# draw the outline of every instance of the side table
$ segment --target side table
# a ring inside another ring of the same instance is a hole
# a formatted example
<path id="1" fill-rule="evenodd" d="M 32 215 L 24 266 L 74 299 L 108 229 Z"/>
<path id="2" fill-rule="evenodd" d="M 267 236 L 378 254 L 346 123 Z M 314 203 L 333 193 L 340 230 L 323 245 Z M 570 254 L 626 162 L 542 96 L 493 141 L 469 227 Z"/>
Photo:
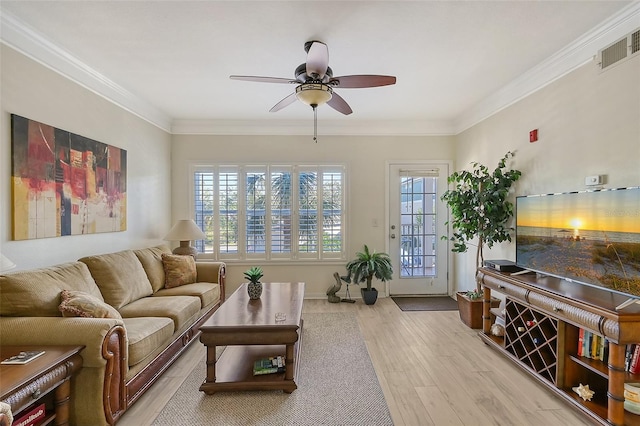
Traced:
<path id="1" fill-rule="evenodd" d="M 10 404 L 14 419 L 18 419 L 26 408 L 41 403 L 46 403 L 46 416 L 39 424 L 69 425 L 69 403 L 71 392 L 70 378 L 82 367 L 82 359 L 79 353 L 85 346 L 1 346 L 0 351 L 0 361 L 24 351 L 46 351 L 43 355 L 23 365 L 0 365 L 0 401 Z"/>

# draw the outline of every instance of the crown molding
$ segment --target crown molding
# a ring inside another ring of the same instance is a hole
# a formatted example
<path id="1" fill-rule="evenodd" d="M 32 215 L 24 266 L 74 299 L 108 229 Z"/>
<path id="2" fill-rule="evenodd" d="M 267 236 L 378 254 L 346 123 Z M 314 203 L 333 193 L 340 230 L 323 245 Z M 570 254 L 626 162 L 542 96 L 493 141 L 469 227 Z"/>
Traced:
<path id="1" fill-rule="evenodd" d="M 58 73 L 111 102 L 163 130 L 169 132 L 171 127 L 171 118 L 150 104 L 121 86 L 58 46 L 48 40 L 35 30 L 11 14 L 3 10 L 0 14 L 0 42 L 18 51 L 46 67 Z"/>
<path id="2" fill-rule="evenodd" d="M 581 66 L 594 61 L 598 51 L 630 33 L 640 28 L 640 1 L 635 1 L 603 22 L 596 27 L 513 81 L 471 108 L 459 116 L 455 123 L 455 134 L 459 134 L 513 104 L 539 90 Z"/>
<path id="3" fill-rule="evenodd" d="M 172 134 L 211 135 L 313 135 L 313 120 L 310 116 L 309 120 L 174 120 L 171 130 Z M 323 120 L 318 122 L 318 129 L 319 135 L 345 136 L 386 136 L 390 135 L 405 136 L 422 136 L 426 135 L 433 136 L 452 135 L 454 128 L 452 123 L 446 122 L 434 122 L 402 120 L 395 121 L 351 121 Z"/>
<path id="4" fill-rule="evenodd" d="M 576 69 L 592 61 L 598 50 L 640 27 L 640 1 L 636 0 L 589 32 L 460 115 L 457 119 L 451 122 L 405 121 L 321 121 L 320 126 L 321 135 L 457 135 Z M 43 37 L 36 31 L 6 11 L 0 12 L 0 42 L 22 53 L 46 67 L 62 75 L 133 114 L 167 132 L 177 134 L 250 135 L 306 135 L 312 133 L 312 124 L 306 121 L 202 120 L 173 120 L 167 115 L 133 93 L 124 88 Z"/>

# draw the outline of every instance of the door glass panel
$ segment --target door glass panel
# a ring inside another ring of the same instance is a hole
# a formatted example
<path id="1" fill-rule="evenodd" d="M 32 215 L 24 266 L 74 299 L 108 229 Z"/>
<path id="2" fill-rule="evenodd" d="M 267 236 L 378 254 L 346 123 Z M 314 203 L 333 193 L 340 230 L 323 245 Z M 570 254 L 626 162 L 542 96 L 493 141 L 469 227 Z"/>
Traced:
<path id="1" fill-rule="evenodd" d="M 428 177 L 407 175 L 401 177 L 400 200 L 400 217 L 401 221 L 400 232 L 400 249 L 399 253 L 401 266 L 400 277 L 433 277 L 437 275 L 436 266 L 436 201 L 437 177 Z"/>

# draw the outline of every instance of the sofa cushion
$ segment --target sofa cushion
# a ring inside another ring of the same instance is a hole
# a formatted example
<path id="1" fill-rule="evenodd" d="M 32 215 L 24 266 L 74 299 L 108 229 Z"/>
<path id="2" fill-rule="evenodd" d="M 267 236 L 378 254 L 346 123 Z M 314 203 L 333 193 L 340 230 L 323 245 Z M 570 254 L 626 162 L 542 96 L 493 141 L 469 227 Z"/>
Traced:
<path id="1" fill-rule="evenodd" d="M 162 259 L 165 275 L 165 288 L 171 288 L 181 286 L 187 284 L 195 283 L 197 279 L 197 274 L 195 260 L 191 255 L 162 254 Z"/>
<path id="2" fill-rule="evenodd" d="M 145 317 L 143 318 L 127 318 L 123 319 L 128 339 L 128 365 L 132 366 L 137 364 L 161 347 L 165 347 L 171 342 L 171 338 L 174 332 L 174 324 L 171 319 L 164 317 Z"/>
<path id="3" fill-rule="evenodd" d="M 62 316 L 58 308 L 60 301 L 60 291 L 65 290 L 74 290 L 86 292 L 99 300 L 104 301 L 99 289 L 85 264 L 80 262 L 72 262 L 43 268 L 16 272 L 0 276 L 0 316 Z"/>
<path id="4" fill-rule="evenodd" d="M 200 302 L 199 298 L 190 296 L 174 296 L 172 297 L 146 297 L 135 301 L 119 309 L 119 311 L 123 318 L 146 317 L 166 317 L 173 320 L 175 330 L 179 330 L 193 322 L 199 313 L 200 309 Z"/>
<path id="5" fill-rule="evenodd" d="M 161 297 L 164 296 L 197 296 L 200 300 L 201 308 L 214 304 L 220 300 L 220 287 L 218 284 L 206 283 L 195 283 L 183 285 L 178 287 L 162 289 L 152 295 Z"/>
<path id="6" fill-rule="evenodd" d="M 120 319 L 122 318 L 116 309 L 105 303 L 98 298 L 82 291 L 77 291 L 63 290 L 61 293 L 61 302 L 58 309 L 62 312 L 63 317 L 76 317 L 99 318 L 113 318 Z"/>
<path id="7" fill-rule="evenodd" d="M 143 267 L 151 284 L 153 292 L 155 292 L 165 287 L 165 274 L 162 259 L 162 253 L 171 254 L 169 247 L 165 245 L 159 245 L 159 246 L 135 250 L 134 251 L 135 255 L 137 256 Z"/>
<path id="8" fill-rule="evenodd" d="M 148 278 L 140 262 L 131 249 L 119 252 L 85 257 L 80 259 L 80 261 L 86 263 L 106 302 L 118 310 L 122 307 L 136 300 L 152 294 L 152 288 Z"/>

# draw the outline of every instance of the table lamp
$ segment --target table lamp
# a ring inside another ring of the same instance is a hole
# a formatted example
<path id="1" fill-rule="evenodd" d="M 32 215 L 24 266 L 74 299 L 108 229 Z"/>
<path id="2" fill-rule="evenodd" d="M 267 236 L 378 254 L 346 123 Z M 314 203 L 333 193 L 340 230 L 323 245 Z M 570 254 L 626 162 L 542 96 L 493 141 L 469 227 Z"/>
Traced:
<path id="1" fill-rule="evenodd" d="M 197 255 L 197 251 L 195 247 L 190 246 L 190 240 L 198 240 L 205 239 L 206 237 L 202 230 L 197 225 L 193 220 L 188 219 L 186 220 L 180 220 L 175 224 L 164 238 L 164 240 L 171 241 L 179 241 L 181 245 L 173 250 L 173 254 L 186 255 L 191 255 L 195 258 Z"/>
<path id="2" fill-rule="evenodd" d="M 16 264 L 2 254 L 0 252 L 0 272 L 3 272 L 12 269 L 16 267 Z"/>

